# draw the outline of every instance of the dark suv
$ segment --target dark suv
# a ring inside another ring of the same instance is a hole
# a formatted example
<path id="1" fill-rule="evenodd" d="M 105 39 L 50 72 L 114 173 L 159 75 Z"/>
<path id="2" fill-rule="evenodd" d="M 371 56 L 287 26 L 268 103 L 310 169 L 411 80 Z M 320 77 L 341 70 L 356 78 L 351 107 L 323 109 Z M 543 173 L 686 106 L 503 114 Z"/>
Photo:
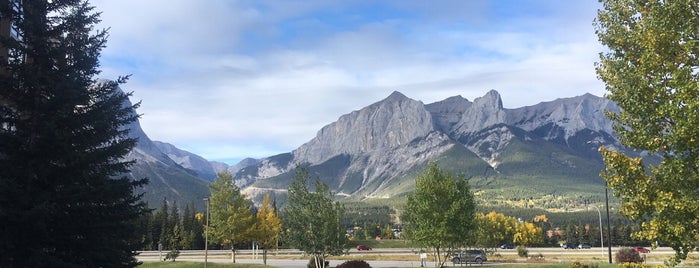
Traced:
<path id="1" fill-rule="evenodd" d="M 482 250 L 468 250 L 458 253 L 453 256 L 452 261 L 454 264 L 471 263 L 476 263 L 481 264 L 486 261 L 487 261 L 486 253 Z"/>

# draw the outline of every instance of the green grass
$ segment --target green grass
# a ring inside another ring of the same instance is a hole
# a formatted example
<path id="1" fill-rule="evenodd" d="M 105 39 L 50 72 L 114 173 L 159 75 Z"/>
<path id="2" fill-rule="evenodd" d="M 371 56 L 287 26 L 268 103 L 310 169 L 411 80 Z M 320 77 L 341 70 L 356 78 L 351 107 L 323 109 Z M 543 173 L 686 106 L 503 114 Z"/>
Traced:
<path id="1" fill-rule="evenodd" d="M 568 268 L 570 267 L 570 263 L 551 264 L 542 263 L 538 263 L 536 264 L 509 264 L 499 265 L 496 267 L 501 268 L 521 268 L 536 267 L 559 268 Z M 598 265 L 594 267 L 605 268 L 615 268 L 619 266 L 616 264 L 602 263 L 594 263 Z M 593 263 L 582 263 L 588 265 Z"/>
<path id="2" fill-rule="evenodd" d="M 204 268 L 204 262 L 169 262 L 145 262 L 141 265 L 136 267 L 141 268 Z M 238 268 L 252 268 L 273 267 L 271 266 L 266 266 L 258 264 L 222 263 L 208 263 L 206 268 L 229 268 L 233 267 Z"/>

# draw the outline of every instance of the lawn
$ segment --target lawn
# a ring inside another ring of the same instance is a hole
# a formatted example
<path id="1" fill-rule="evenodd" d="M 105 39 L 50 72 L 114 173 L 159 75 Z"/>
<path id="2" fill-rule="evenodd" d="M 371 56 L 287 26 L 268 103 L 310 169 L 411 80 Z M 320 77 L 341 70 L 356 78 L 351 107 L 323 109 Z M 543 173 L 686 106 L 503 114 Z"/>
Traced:
<path id="1" fill-rule="evenodd" d="M 137 268 L 204 268 L 204 263 L 202 262 L 165 262 L 159 262 L 145 262 Z M 266 266 L 258 264 L 245 264 L 235 263 L 237 264 L 229 263 L 208 263 L 206 268 L 233 268 L 231 267 L 239 268 L 262 268 L 267 267 L 269 268 L 273 266 Z"/>

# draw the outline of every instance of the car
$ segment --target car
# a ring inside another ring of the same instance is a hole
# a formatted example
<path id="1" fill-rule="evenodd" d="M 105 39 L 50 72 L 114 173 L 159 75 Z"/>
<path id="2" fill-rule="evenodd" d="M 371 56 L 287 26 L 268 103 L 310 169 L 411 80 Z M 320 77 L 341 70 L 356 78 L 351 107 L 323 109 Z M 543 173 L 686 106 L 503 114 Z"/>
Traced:
<path id="1" fill-rule="evenodd" d="M 482 250 L 465 250 L 467 251 L 460 252 L 454 255 L 452 259 L 453 264 L 472 263 L 476 263 L 481 264 L 486 261 L 487 261 L 486 253 Z"/>
<path id="2" fill-rule="evenodd" d="M 567 244 L 562 244 L 562 248 L 565 249 L 576 249 L 576 248 L 573 244 L 569 243 L 565 243 Z"/>
<path id="3" fill-rule="evenodd" d="M 636 247 L 633 249 L 637 252 L 642 253 L 649 253 L 652 252 L 648 249 L 643 247 Z"/>
<path id="4" fill-rule="evenodd" d="M 514 249 L 515 247 L 514 245 L 510 244 L 504 244 L 500 246 L 500 249 Z"/>
<path id="5" fill-rule="evenodd" d="M 372 250 L 372 248 L 368 246 L 364 245 L 357 245 L 356 248 L 358 251 L 367 250 Z"/>
<path id="6" fill-rule="evenodd" d="M 579 244 L 578 247 L 580 249 L 591 249 L 591 246 L 588 244 Z"/>

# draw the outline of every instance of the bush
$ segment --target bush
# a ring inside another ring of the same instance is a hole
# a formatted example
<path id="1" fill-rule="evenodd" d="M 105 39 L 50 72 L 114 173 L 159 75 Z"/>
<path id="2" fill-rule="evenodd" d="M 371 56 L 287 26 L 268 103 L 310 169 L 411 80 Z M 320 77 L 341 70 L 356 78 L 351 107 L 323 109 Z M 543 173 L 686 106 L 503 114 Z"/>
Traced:
<path id="1" fill-rule="evenodd" d="M 641 263 L 644 261 L 643 260 L 638 252 L 631 248 L 622 248 L 616 253 L 615 258 L 616 263 L 622 264 L 623 263 Z"/>
<path id="2" fill-rule="evenodd" d="M 335 267 L 338 268 L 371 268 L 371 266 L 366 262 L 362 260 L 350 260 L 352 261 L 347 261 Z"/>
<path id="3" fill-rule="evenodd" d="M 584 264 L 580 262 L 576 261 L 576 262 L 571 263 L 569 267 L 572 268 L 597 268 L 600 266 L 597 264 Z"/>
<path id="4" fill-rule="evenodd" d="M 180 251 L 176 249 L 173 249 L 167 253 L 163 261 L 167 261 L 169 259 L 175 262 L 176 258 L 180 255 Z"/>
<path id="5" fill-rule="evenodd" d="M 519 257 L 528 257 L 528 250 L 525 246 L 521 245 L 518 245 L 516 249 Z"/>
<path id="6" fill-rule="evenodd" d="M 329 266 L 329 261 L 327 261 L 321 258 L 319 262 L 325 265 L 322 267 L 316 267 L 315 257 L 312 257 L 309 261 L 308 265 L 306 266 L 309 268 L 325 268 Z"/>
<path id="7" fill-rule="evenodd" d="M 651 267 L 640 263 L 622 263 L 617 267 L 622 268 L 646 268 Z"/>

